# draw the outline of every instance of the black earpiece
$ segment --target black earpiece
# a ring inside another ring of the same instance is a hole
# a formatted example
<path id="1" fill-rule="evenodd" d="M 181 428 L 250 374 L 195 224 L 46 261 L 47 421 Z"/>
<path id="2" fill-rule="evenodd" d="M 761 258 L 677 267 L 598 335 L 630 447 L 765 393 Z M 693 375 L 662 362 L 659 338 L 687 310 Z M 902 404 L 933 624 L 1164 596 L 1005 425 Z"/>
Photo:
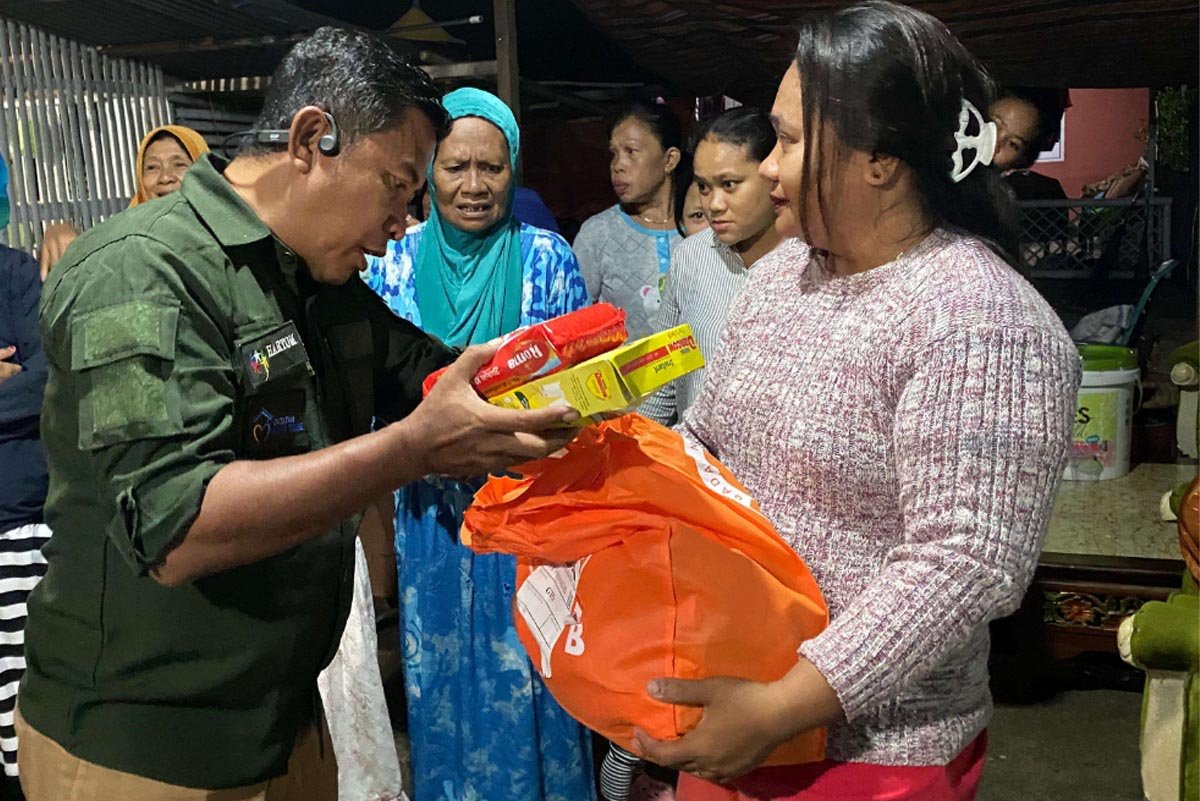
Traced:
<path id="1" fill-rule="evenodd" d="M 280 129 L 267 129 L 265 130 L 253 130 L 236 133 L 226 138 L 223 148 L 227 151 L 229 141 L 236 138 L 252 136 L 257 143 L 264 144 L 286 144 L 289 140 L 289 131 Z M 326 156 L 336 156 L 340 150 L 340 134 L 335 120 L 329 112 L 322 112 L 329 125 L 329 131 L 320 137 L 317 144 L 319 152 Z"/>

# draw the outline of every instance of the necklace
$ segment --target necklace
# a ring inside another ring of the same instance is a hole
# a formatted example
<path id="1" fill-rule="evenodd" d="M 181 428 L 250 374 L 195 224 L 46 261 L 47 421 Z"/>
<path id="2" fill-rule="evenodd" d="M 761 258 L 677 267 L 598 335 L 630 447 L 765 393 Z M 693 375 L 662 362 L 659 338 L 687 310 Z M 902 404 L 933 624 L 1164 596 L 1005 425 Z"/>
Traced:
<path id="1" fill-rule="evenodd" d="M 638 218 L 652 225 L 664 225 L 672 221 L 673 217 L 667 217 L 666 219 L 656 220 L 650 218 L 643 214 L 639 214 L 634 215 Z"/>
<path id="2" fill-rule="evenodd" d="M 928 229 L 919 235 L 914 237 L 910 242 L 891 259 L 892 262 L 897 262 L 925 241 L 930 235 L 933 229 Z"/>

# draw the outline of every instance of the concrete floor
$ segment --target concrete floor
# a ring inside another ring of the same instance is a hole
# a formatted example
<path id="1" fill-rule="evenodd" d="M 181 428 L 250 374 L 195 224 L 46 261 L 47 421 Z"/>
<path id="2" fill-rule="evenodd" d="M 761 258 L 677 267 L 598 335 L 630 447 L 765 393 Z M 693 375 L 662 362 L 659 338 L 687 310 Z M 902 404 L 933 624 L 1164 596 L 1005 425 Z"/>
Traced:
<path id="1" fill-rule="evenodd" d="M 1141 698 L 1140 692 L 1097 689 L 1064 691 L 1045 703 L 1019 706 L 998 705 L 989 732 L 989 756 L 977 801 L 1142 801 L 1139 768 L 1138 738 Z"/>

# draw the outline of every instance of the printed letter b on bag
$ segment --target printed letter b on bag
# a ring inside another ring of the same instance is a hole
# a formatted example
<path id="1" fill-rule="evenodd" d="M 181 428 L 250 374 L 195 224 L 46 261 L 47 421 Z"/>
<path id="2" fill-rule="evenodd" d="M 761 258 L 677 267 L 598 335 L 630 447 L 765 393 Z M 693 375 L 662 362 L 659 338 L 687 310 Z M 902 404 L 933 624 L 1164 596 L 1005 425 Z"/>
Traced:
<path id="1" fill-rule="evenodd" d="M 172 298 L 144 298 L 82 313 L 71 319 L 71 370 L 79 374 L 79 445 L 81 449 L 91 450 L 126 441 L 175 435 L 182 431 L 179 384 L 172 380 L 180 304 Z"/>

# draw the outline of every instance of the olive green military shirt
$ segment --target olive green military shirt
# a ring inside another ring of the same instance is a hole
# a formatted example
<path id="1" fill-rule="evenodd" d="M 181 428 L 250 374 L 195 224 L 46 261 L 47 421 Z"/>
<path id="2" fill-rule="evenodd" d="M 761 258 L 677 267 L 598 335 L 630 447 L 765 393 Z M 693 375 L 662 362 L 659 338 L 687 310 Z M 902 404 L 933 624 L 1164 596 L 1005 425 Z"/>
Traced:
<path id="1" fill-rule="evenodd" d="M 83 760 L 173 784 L 212 789 L 249 785 L 283 773 L 296 735 L 314 711 L 316 677 L 335 652 L 349 605 L 355 520 L 282 554 L 170 589 L 155 582 L 148 570 L 196 519 L 208 481 L 229 462 L 306 453 L 402 417 L 419 403 L 421 379 L 453 357 L 452 351 L 397 317 L 357 278 L 339 287 L 319 285 L 222 178 L 223 160 L 210 155 L 198 161 L 174 195 L 127 210 L 82 236 L 50 275 L 43 292 L 41 334 L 50 369 L 41 425 L 51 476 L 45 519 L 55 534 L 45 550 L 49 571 L 29 600 L 26 639 L 28 670 L 20 691 L 20 710 L 28 723 Z"/>

